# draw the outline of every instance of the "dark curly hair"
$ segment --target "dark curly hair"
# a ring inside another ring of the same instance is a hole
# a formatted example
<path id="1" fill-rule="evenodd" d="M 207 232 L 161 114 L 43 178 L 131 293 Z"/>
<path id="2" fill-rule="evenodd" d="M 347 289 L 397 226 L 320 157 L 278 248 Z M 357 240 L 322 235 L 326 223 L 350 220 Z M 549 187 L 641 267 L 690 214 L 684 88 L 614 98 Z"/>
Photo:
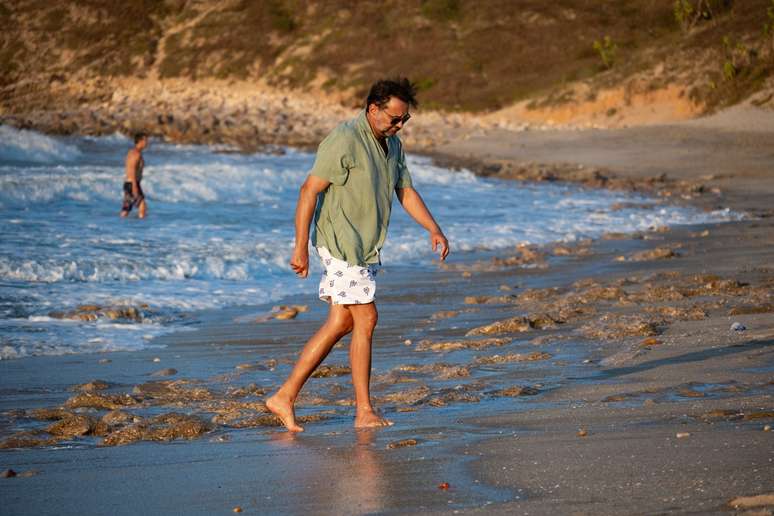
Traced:
<path id="1" fill-rule="evenodd" d="M 368 94 L 365 105 L 366 109 L 372 104 L 376 104 L 381 110 L 389 101 L 390 97 L 396 97 L 413 107 L 417 107 L 418 103 L 416 99 L 416 88 L 414 84 L 410 82 L 408 78 L 404 78 L 398 77 L 393 80 L 387 79 L 379 80 L 372 85 Z"/>

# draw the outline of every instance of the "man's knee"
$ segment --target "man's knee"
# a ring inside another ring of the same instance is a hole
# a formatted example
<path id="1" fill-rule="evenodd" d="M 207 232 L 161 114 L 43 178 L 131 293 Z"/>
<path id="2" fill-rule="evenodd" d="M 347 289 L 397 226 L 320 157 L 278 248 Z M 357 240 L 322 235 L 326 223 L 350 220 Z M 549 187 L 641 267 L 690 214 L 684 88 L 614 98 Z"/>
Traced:
<path id="1" fill-rule="evenodd" d="M 378 320 L 378 312 L 374 303 L 366 305 L 353 305 L 357 307 L 352 309 L 355 328 L 370 332 L 376 327 Z"/>
<path id="2" fill-rule="evenodd" d="M 348 334 L 353 330 L 354 324 L 353 318 L 349 311 L 345 309 L 341 310 L 336 310 L 336 312 L 331 314 L 330 323 L 332 328 L 335 333 L 342 337 Z"/>

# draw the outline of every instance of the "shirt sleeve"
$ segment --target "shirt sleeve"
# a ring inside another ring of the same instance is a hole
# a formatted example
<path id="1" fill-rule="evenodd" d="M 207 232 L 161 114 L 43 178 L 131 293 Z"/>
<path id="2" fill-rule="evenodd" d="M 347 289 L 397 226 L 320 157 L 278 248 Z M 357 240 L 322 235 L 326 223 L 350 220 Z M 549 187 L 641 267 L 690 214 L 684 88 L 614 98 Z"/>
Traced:
<path id="1" fill-rule="evenodd" d="M 349 147 L 349 138 L 340 130 L 334 130 L 319 144 L 314 164 L 310 174 L 326 180 L 335 185 L 340 186 L 345 184 L 348 178 L 349 170 L 355 165 Z"/>
<path id="2" fill-rule="evenodd" d="M 397 167 L 398 176 L 395 188 L 408 188 L 413 187 L 413 183 L 411 175 L 406 164 L 405 154 L 401 145 L 401 147 Z"/>

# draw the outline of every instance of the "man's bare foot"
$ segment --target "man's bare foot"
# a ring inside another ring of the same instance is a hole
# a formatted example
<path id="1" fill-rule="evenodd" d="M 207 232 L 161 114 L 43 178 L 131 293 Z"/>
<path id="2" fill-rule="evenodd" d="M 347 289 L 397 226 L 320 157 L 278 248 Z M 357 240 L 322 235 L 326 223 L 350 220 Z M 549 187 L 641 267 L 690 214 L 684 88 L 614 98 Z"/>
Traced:
<path id="1" fill-rule="evenodd" d="M 393 423 L 372 410 L 364 410 L 360 411 L 357 411 L 354 426 L 357 428 L 367 428 L 393 426 Z"/>
<path id="2" fill-rule="evenodd" d="M 283 397 L 278 393 L 266 399 L 266 408 L 279 418 L 288 431 L 293 432 L 301 432 L 305 430 L 295 422 L 295 417 L 293 404 L 290 400 Z"/>

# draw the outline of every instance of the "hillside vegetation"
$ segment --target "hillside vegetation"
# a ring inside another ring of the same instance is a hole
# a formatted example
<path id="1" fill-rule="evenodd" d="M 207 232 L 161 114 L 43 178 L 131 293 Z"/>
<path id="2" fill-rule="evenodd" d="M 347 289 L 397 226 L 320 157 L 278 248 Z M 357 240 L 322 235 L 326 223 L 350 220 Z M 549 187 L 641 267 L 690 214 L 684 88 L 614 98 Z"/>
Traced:
<path id="1" fill-rule="evenodd" d="M 765 87 L 774 67 L 774 0 L 467 0 L 394 0 L 390 2 L 338 0 L 124 0 L 118 3 L 111 0 L 1 0 L 0 23 L 4 28 L 0 50 L 0 116 L 87 102 L 106 101 L 115 90 L 114 81 L 124 80 L 255 83 L 298 95 L 324 95 L 350 107 L 358 104 L 374 78 L 402 74 L 417 82 L 423 107 L 443 111 L 490 112 L 524 101 L 530 110 L 593 99 L 599 89 L 635 84 L 638 91 L 654 91 L 676 84 L 703 112 L 734 103 Z"/>

